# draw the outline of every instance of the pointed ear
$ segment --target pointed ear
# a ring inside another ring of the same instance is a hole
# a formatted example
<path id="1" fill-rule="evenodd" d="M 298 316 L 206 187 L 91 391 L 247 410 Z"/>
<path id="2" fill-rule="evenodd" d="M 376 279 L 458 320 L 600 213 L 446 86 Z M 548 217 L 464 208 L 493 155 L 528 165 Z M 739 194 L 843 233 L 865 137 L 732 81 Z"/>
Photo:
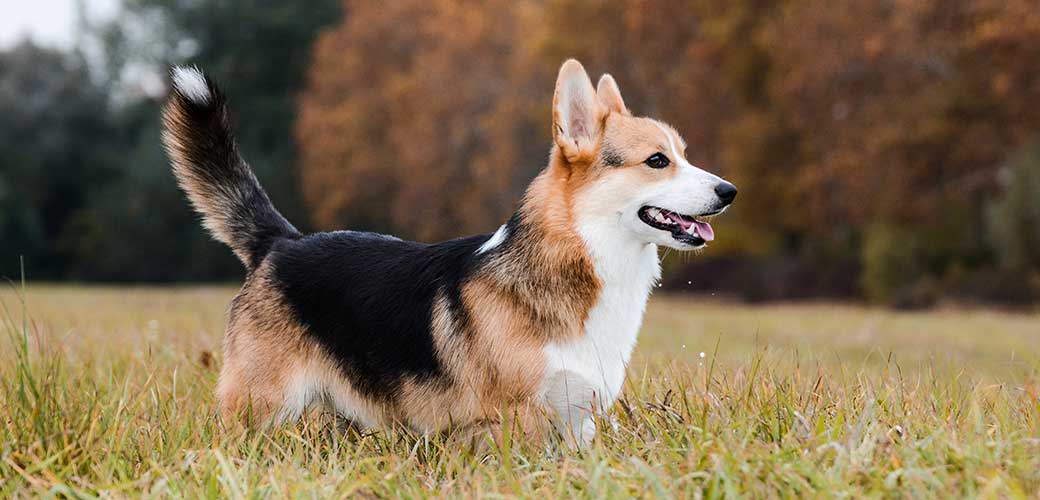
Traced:
<path id="1" fill-rule="evenodd" d="M 597 85 L 597 94 L 602 104 L 607 107 L 610 111 L 628 115 L 630 114 L 625 105 L 618 87 L 612 76 L 608 74 L 603 74 L 600 79 Z"/>
<path id="2" fill-rule="evenodd" d="M 595 143 L 599 138 L 602 120 L 608 113 L 597 97 L 591 81 L 581 64 L 573 58 L 562 65 L 557 79 L 553 103 L 553 133 L 555 142 L 561 149 L 569 161 L 577 161 L 585 156 L 594 154 Z"/>

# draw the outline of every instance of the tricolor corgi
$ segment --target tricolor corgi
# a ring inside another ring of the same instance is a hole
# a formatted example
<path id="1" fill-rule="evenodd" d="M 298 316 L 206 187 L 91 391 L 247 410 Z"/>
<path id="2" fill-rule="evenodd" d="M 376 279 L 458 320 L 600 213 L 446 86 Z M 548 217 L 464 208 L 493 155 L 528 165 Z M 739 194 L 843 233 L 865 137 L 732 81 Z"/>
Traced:
<path id="1" fill-rule="evenodd" d="M 235 145 L 227 104 L 219 89 L 196 68 L 182 67 L 172 71 L 172 90 L 163 113 L 163 140 L 179 184 L 213 236 L 229 246 L 249 272 L 230 309 L 217 392 L 223 415 L 257 415 L 272 423 L 294 419 L 319 402 L 362 428 L 400 424 L 425 433 L 463 425 L 491 430 L 513 416 L 525 426 L 544 419 L 573 445 L 582 446 L 594 439 L 596 420 L 619 396 L 650 292 L 660 276 L 658 246 L 684 250 L 699 249 L 715 238 L 711 226 L 703 218 L 724 212 L 738 192 L 732 184 L 687 162 L 684 141 L 672 127 L 653 119 L 631 115 L 612 76 L 603 74 L 595 88 L 581 64 L 571 59 L 560 67 L 553 100 L 552 147 L 547 167 L 533 180 L 514 215 L 495 232 L 428 245 L 381 234 L 345 230 L 303 235 L 277 211 Z"/>

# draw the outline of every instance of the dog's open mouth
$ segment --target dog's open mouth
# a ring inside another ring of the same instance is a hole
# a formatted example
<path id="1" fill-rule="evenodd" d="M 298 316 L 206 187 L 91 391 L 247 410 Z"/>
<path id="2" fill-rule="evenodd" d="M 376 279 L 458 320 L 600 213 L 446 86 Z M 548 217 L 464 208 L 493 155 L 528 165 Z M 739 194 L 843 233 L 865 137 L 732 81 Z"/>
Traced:
<path id="1" fill-rule="evenodd" d="M 673 238 L 683 243 L 693 246 L 700 246 L 714 239 L 714 233 L 710 224 L 697 219 L 693 216 L 681 214 L 657 207 L 645 206 L 638 211 L 639 218 L 648 225 L 657 229 L 668 231 L 672 234 Z"/>

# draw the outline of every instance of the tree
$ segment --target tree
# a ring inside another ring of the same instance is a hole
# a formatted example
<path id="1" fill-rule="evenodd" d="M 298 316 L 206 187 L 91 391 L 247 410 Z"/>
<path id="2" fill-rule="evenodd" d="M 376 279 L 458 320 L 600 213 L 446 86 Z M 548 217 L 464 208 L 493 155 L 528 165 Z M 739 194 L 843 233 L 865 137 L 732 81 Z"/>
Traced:
<path id="1" fill-rule="evenodd" d="M 291 131 L 296 115 L 297 90 L 301 86 L 313 39 L 322 28 L 337 21 L 341 13 L 338 0 L 322 0 L 300 3 L 253 0 L 222 0 L 207 2 L 184 0 L 126 0 L 121 18 L 98 30 L 101 39 L 106 41 L 106 59 L 116 62 L 110 70 L 119 76 L 137 66 L 164 74 L 172 64 L 196 64 L 218 82 L 232 101 L 237 126 L 236 137 L 259 178 L 265 183 L 273 200 L 288 217 L 295 219 L 307 219 L 301 213 L 295 172 L 296 148 Z"/>
<path id="2" fill-rule="evenodd" d="M 528 151 L 503 136 L 526 126 L 529 117 L 511 114 L 507 97 L 518 88 L 511 76 L 521 53 L 513 43 L 523 36 L 525 2 L 495 1 L 491 3 L 411 0 L 384 4 L 358 2 L 348 5 L 350 14 L 340 29 L 325 33 L 317 42 L 307 91 L 301 97 L 301 116 L 296 132 L 303 149 L 301 173 L 304 193 L 313 210 L 315 224 L 322 229 L 345 227 L 396 231 L 407 236 L 429 239 L 465 231 L 480 231 L 501 223 L 519 192 L 513 171 L 533 171 L 545 158 L 527 158 Z M 545 145 L 539 145 L 540 156 L 545 156 Z"/>
<path id="3" fill-rule="evenodd" d="M 39 47 L 25 40 L 0 54 L 0 109 L 4 109 L 4 119 L 0 121 L 0 242 L 0 276 L 15 280 L 19 275 L 19 255 L 25 256 L 27 267 L 34 278 L 54 279 L 62 276 L 68 253 L 62 242 L 69 218 L 87 202 L 87 187 L 109 181 L 117 167 L 118 151 L 109 140 L 114 134 L 114 125 L 109 117 L 105 92 L 92 81 L 83 59 L 77 54 L 67 54 Z"/>
<path id="4" fill-rule="evenodd" d="M 615 71 L 631 108 L 639 112 L 660 116 L 680 126 L 726 114 L 725 106 L 708 99 L 690 99 L 712 70 L 698 67 L 699 59 L 688 61 L 692 43 L 701 34 L 696 12 L 676 1 L 613 3 L 565 1 L 549 2 L 496 2 L 402 1 L 390 6 L 359 2 L 349 4 L 350 17 L 338 27 L 322 35 L 317 42 L 296 133 L 303 150 L 301 165 L 302 188 L 317 227 L 328 229 L 344 227 L 390 231 L 406 236 L 432 240 L 492 229 L 508 217 L 527 183 L 546 164 L 550 133 L 549 108 L 556 68 L 565 57 L 580 57 L 589 69 Z M 708 163 L 718 156 L 707 145 L 713 138 L 712 129 L 692 126 L 691 152 Z M 648 12 L 668 12 L 676 29 L 660 30 Z M 693 82 L 677 77 L 683 74 L 695 75 Z"/>
<path id="5" fill-rule="evenodd" d="M 295 101 L 312 40 L 321 27 L 339 19 L 339 5 L 333 0 L 315 2 L 274 4 L 252 0 L 226 0 L 207 2 L 180 0 L 127 0 L 122 13 L 115 21 L 92 28 L 92 39 L 97 42 L 105 69 L 101 79 L 114 100 L 109 114 L 118 131 L 105 140 L 122 150 L 112 179 L 87 186 L 86 206 L 68 218 L 71 227 L 64 241 L 71 258 L 64 262 L 64 276 L 80 279 L 115 281 L 168 281 L 233 279 L 243 273 L 225 247 L 209 239 L 178 190 L 161 147 L 158 122 L 162 93 L 142 86 L 151 75 L 163 78 L 172 64 L 196 64 L 218 82 L 231 99 L 239 144 L 280 210 L 304 227 L 308 221 L 301 210 L 296 182 L 296 149 L 290 130 L 296 114 Z"/>

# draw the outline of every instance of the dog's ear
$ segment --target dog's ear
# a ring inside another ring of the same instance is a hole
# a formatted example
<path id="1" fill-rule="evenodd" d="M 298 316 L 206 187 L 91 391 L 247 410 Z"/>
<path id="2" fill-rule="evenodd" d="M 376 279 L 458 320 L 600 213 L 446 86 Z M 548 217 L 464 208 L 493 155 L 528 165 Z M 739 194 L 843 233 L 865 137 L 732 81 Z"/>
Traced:
<path id="1" fill-rule="evenodd" d="M 611 111 L 627 115 L 631 115 L 625 105 L 618 86 L 616 82 L 610 74 L 603 74 L 599 80 L 597 87 L 597 94 L 601 103 Z"/>
<path id="2" fill-rule="evenodd" d="M 595 146 L 601 132 L 602 122 L 608 112 L 598 98 L 587 73 L 578 61 L 571 59 L 564 63 L 560 69 L 556 85 L 553 102 L 553 136 L 556 144 L 571 163 L 593 155 Z"/>

